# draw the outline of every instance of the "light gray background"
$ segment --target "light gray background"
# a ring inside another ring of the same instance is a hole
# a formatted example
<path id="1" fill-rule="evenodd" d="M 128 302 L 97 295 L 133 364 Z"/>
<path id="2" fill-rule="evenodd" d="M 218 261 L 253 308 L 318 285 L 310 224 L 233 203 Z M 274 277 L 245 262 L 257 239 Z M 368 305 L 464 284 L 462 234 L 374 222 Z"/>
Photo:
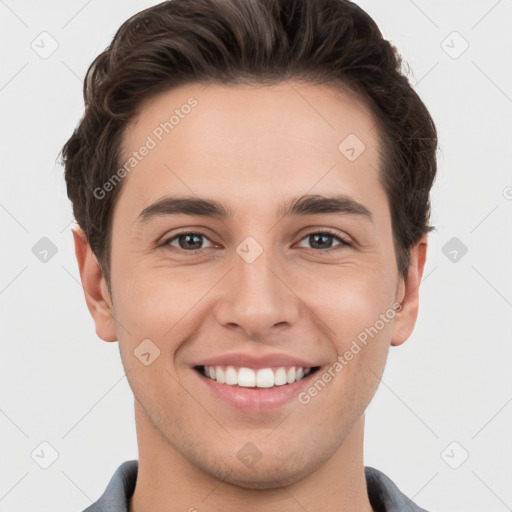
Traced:
<path id="1" fill-rule="evenodd" d="M 431 236 L 416 332 L 403 346 L 392 348 L 382 383 L 367 412 L 365 463 L 383 470 L 412 499 L 430 511 L 501 512 L 512 508 L 512 386 L 511 382 L 512 244 L 512 59 L 512 0 L 452 1 L 396 0 L 360 2 L 402 53 L 411 68 L 411 79 L 437 123 L 440 138 L 439 175 L 433 191 L 433 223 L 438 229 Z M 82 114 L 82 80 L 91 61 L 110 41 L 117 27 L 131 15 L 155 3 L 148 0 L 0 1 L 0 130 L 1 165 L 0 218 L 2 233 L 0 276 L 1 325 L 0 394 L 0 511 L 81 511 L 100 496 L 119 463 L 137 457 L 132 395 L 124 374 L 116 344 L 98 340 L 82 294 L 70 231 L 73 219 L 57 154 Z M 42 263 L 31 250 L 42 237 L 49 237 L 58 252 Z M 50 51 L 52 43 L 45 31 L 59 44 L 57 50 L 45 60 L 36 52 Z M 51 448 L 41 442 L 49 443 L 59 456 L 46 470 L 39 466 L 51 462 Z M 461 243 L 468 249 L 462 256 Z"/>

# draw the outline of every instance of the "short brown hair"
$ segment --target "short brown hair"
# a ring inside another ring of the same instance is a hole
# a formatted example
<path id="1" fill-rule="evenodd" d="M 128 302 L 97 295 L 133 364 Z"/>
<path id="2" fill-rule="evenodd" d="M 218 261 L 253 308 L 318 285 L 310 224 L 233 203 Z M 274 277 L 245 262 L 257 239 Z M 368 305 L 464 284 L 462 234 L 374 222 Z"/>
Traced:
<path id="1" fill-rule="evenodd" d="M 85 113 L 61 152 L 68 196 L 72 202 L 74 214 L 102 268 L 110 289 L 110 254 L 113 208 L 122 188 L 123 181 L 104 197 L 99 200 L 93 192 L 100 187 L 119 169 L 123 131 L 144 102 L 160 92 L 190 83 L 242 84 L 249 83 L 270 85 L 295 78 L 311 84 L 327 84 L 339 89 L 356 93 L 370 109 L 377 120 L 383 155 L 380 178 L 389 201 L 398 272 L 405 277 L 409 264 L 409 252 L 423 234 L 429 232 L 430 202 L 429 195 L 436 173 L 437 132 L 430 114 L 402 71 L 402 61 L 395 47 L 384 38 L 373 19 L 356 4 L 346 0 L 169 0 L 142 11 L 128 19 L 117 31 L 111 43 L 90 65 L 84 83 Z"/>

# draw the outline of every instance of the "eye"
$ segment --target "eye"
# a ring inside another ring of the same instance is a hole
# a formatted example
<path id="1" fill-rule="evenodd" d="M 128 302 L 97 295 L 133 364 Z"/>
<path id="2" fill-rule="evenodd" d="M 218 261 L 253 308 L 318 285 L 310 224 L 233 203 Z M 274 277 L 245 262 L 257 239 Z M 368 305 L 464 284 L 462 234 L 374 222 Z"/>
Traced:
<path id="1" fill-rule="evenodd" d="M 205 235 L 201 233 L 189 232 L 184 232 L 173 236 L 165 241 L 163 245 L 167 245 L 189 252 L 199 251 L 206 248 L 202 246 L 202 239 L 209 240 Z M 178 244 L 177 246 L 173 243 L 175 242 Z"/>
<path id="2" fill-rule="evenodd" d="M 167 239 L 162 245 L 165 246 L 170 246 L 176 249 L 191 253 L 195 253 L 209 247 L 214 247 L 214 245 L 207 236 L 199 232 L 181 232 Z M 325 252 L 346 246 L 350 247 L 351 243 L 346 240 L 336 232 L 325 229 L 321 231 L 310 232 L 302 238 L 299 247 L 305 247 L 301 245 L 304 240 L 310 243 L 310 249 Z M 202 240 L 207 240 L 210 245 L 205 247 Z M 333 245 L 333 239 L 338 241 L 338 244 Z"/>
<path id="3" fill-rule="evenodd" d="M 332 249 L 336 249 L 336 247 L 351 246 L 351 244 L 337 233 L 329 230 L 322 230 L 324 231 L 311 232 L 301 239 L 301 242 L 306 239 L 311 245 L 311 249 L 327 250 Z M 334 246 L 332 244 L 333 239 L 337 239 L 340 243 Z"/>

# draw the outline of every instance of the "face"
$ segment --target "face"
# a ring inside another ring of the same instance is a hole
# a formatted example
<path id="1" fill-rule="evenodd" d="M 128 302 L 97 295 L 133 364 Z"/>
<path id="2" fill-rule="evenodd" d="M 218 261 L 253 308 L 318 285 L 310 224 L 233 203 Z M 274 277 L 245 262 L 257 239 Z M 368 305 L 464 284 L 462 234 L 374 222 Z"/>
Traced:
<path id="1" fill-rule="evenodd" d="M 416 316 L 416 291 L 407 296 L 407 288 L 419 284 L 423 262 L 412 254 L 409 280 L 398 277 L 388 200 L 380 181 L 379 141 L 373 116 L 353 97 L 325 87 L 293 83 L 264 87 L 251 86 L 189 85 L 166 92 L 148 102 L 123 136 L 124 159 L 138 152 L 137 162 L 127 174 L 113 214 L 111 257 L 111 297 L 93 312 L 99 337 L 118 341 L 125 371 L 136 400 L 139 444 L 157 437 L 166 449 L 208 475 L 251 489 L 289 484 L 316 470 L 343 448 L 377 388 L 390 345 L 402 343 L 411 332 Z M 213 366 L 212 379 L 201 372 L 203 366 Z M 238 387 L 221 381 L 238 377 Z M 164 124 L 177 108 L 172 127 Z M 405 297 L 403 310 L 395 308 Z"/>

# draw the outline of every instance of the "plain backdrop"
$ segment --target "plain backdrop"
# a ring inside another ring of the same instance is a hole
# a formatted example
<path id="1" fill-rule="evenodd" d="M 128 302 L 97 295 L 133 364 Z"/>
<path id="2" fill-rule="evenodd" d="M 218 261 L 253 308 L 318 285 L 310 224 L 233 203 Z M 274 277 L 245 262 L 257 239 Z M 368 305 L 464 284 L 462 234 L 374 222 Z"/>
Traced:
<path id="1" fill-rule="evenodd" d="M 429 511 L 500 512 L 512 509 L 512 381 L 511 377 L 512 259 L 512 0 L 450 1 L 392 0 L 360 2 L 399 49 L 410 68 L 410 79 L 435 119 L 440 137 L 439 172 L 433 192 L 432 234 L 421 292 L 421 306 L 415 332 L 403 346 L 391 348 L 382 383 L 366 413 L 365 464 L 381 469 L 414 501 Z M 83 113 L 82 80 L 92 59 L 107 46 L 122 21 L 154 3 L 146 0 L 48 0 L 44 2 L 0 0 L 0 173 L 1 262 L 0 267 L 1 335 L 0 358 L 0 511 L 79 512 L 98 499 L 120 462 L 138 457 L 133 412 L 133 398 L 121 364 L 117 343 L 106 343 L 97 338 L 83 297 L 72 241 L 73 217 L 57 155 Z"/>

